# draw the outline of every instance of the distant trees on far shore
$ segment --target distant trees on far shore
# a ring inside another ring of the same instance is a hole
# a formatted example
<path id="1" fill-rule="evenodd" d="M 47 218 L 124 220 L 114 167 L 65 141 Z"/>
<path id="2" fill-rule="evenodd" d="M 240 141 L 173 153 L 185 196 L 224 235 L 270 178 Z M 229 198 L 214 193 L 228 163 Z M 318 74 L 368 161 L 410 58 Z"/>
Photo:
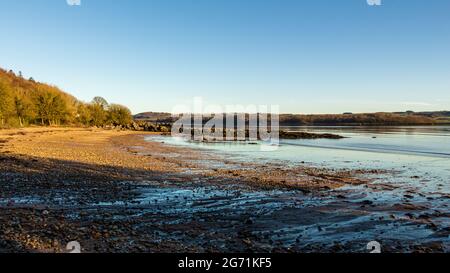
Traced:
<path id="1" fill-rule="evenodd" d="M 103 97 L 96 97 L 89 103 L 82 102 L 71 95 L 64 92 L 57 87 L 42 83 L 36 82 L 32 77 L 28 80 L 24 79 L 21 72 L 17 75 L 12 71 L 7 71 L 0 68 L 0 127 L 22 127 L 30 125 L 42 125 L 47 126 L 70 125 L 96 126 L 100 127 L 107 126 L 119 126 L 124 127 L 129 125 L 132 121 L 132 116 L 130 111 L 127 107 L 117 104 L 109 104 Z"/>
<path id="2" fill-rule="evenodd" d="M 347 113 L 343 114 L 303 115 L 286 114 L 280 115 L 280 124 L 283 126 L 388 126 L 411 125 L 432 125 L 437 122 L 432 118 L 424 116 L 412 114 L 390 113 L 383 113 L 373 113 L 357 114 Z"/>

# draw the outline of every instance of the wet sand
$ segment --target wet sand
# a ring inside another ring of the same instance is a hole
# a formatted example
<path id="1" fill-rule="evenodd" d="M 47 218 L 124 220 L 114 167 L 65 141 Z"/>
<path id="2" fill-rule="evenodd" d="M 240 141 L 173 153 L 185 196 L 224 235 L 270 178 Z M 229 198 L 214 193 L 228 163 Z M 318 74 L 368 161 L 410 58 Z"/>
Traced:
<path id="1" fill-rule="evenodd" d="M 392 191 L 395 186 L 371 183 L 376 176 L 389 174 L 384 170 L 339 170 L 314 168 L 305 164 L 294 166 L 233 161 L 225 156 L 204 151 L 165 145 L 164 143 L 144 141 L 145 133 L 68 128 L 31 128 L 20 130 L 0 130 L 0 252 L 64 252 L 66 244 L 71 241 L 79 241 L 84 252 L 367 252 L 366 246 L 369 241 L 379 240 L 386 252 L 448 252 L 448 240 L 450 232 L 448 225 L 449 210 L 432 210 L 432 201 L 419 203 L 406 199 L 399 203 L 368 200 L 365 191 Z M 448 200 L 448 195 L 436 197 Z"/>

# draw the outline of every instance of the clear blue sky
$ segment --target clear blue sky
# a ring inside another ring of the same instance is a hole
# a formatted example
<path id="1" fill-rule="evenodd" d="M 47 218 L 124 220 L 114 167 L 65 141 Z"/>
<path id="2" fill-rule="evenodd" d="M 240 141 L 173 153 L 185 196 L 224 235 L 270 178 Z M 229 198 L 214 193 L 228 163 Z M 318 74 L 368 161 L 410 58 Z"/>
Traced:
<path id="1" fill-rule="evenodd" d="M 202 96 L 208 104 L 279 104 L 282 112 L 307 113 L 327 113 L 414 110 L 450 110 L 450 0 L 382 0 L 382 7 L 367 6 L 366 0 L 94 0 L 81 0 L 81 7 L 68 6 L 65 0 L 0 0 L 0 66 L 6 69 L 21 70 L 27 77 L 32 76 L 37 80 L 54 84 L 87 102 L 97 95 L 129 106 L 134 113 L 145 111 L 171 111 L 176 104 L 189 102 L 195 96 Z"/>

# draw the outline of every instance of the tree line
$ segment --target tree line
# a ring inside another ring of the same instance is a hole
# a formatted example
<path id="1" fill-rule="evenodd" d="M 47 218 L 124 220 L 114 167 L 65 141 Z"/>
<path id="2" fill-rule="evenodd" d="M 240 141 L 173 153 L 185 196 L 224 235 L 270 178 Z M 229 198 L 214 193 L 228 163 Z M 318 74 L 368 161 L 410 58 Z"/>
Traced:
<path id="1" fill-rule="evenodd" d="M 316 114 L 312 115 L 290 114 L 279 114 L 279 120 L 280 126 L 389 126 L 412 125 L 423 125 L 446 124 L 450 124 L 450 112 L 445 111 L 437 112 L 418 112 L 406 111 L 408 112 L 386 113 L 364 113 L 328 114 Z M 135 120 L 170 124 L 176 121 L 179 118 L 169 113 L 159 113 L 147 112 L 135 115 Z M 204 117 L 203 123 L 207 122 L 212 118 L 208 117 Z M 249 114 L 246 114 L 246 122 L 249 118 Z M 270 120 L 270 115 L 268 115 L 268 120 Z"/>
<path id="2" fill-rule="evenodd" d="M 109 104 L 103 97 L 95 97 L 91 102 L 87 103 L 81 101 L 69 94 L 64 92 L 58 88 L 44 83 L 37 82 L 32 78 L 28 79 L 24 79 L 20 71 L 17 75 L 12 71 L 7 71 L 0 68 L 0 127 L 22 127 L 32 125 L 54 126 L 63 125 L 94 126 L 100 127 L 107 126 L 127 126 L 133 121 L 131 112 L 127 107 L 117 104 Z"/>
<path id="3" fill-rule="evenodd" d="M 351 113 L 343 114 L 305 115 L 300 115 L 286 114 L 280 115 L 280 124 L 283 126 L 309 126 L 313 125 L 320 126 L 351 125 L 362 126 L 387 126 L 410 125 L 433 125 L 436 121 L 429 117 L 421 116 L 412 112 L 403 114 L 397 113 L 383 113 L 378 113 L 354 114 Z"/>

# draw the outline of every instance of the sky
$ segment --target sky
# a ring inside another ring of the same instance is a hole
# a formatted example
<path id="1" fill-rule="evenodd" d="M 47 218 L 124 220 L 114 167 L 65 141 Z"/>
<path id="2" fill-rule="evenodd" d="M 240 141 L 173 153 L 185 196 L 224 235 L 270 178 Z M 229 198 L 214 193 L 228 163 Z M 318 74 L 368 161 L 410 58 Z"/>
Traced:
<path id="1" fill-rule="evenodd" d="M 171 111 L 180 104 L 191 105 L 195 96 L 203 98 L 204 104 L 233 105 L 278 105 L 282 113 L 331 113 L 354 112 L 450 110 L 450 0 L 382 0 L 382 6 L 369 6 L 365 0 L 81 0 L 80 6 L 69 6 L 65 0 L 0 0 L 0 67 L 22 72 L 24 76 L 55 85 L 84 101 L 89 101 L 95 96 L 104 96 L 108 101 L 126 105 L 135 113 L 147 111 Z"/>

